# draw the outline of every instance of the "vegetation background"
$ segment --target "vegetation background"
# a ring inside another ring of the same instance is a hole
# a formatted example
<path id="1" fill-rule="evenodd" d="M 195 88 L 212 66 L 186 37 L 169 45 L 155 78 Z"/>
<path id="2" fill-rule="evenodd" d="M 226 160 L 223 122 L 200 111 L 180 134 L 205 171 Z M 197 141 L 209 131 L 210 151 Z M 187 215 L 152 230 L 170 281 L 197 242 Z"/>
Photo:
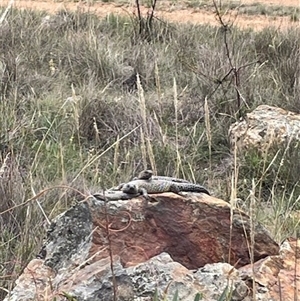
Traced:
<path id="1" fill-rule="evenodd" d="M 297 235 L 299 199 L 299 144 L 293 143 L 284 147 L 274 147 L 259 151 L 253 150 L 234 158 L 227 134 L 230 125 L 261 104 L 272 105 L 300 113 L 300 30 L 298 24 L 298 10 L 289 11 L 291 26 L 283 32 L 271 27 L 258 31 L 252 29 L 242 30 L 232 25 L 233 17 L 224 22 L 224 14 L 230 8 L 214 6 L 219 26 L 172 23 L 149 15 L 143 16 L 136 14 L 124 16 L 109 15 L 101 19 L 92 14 L 79 11 L 73 12 L 64 10 L 50 16 L 43 12 L 15 9 L 10 10 L 0 25 L 0 200 L 0 301 L 5 296 L 24 267 L 39 251 L 50 220 L 87 194 L 127 180 L 144 168 L 150 168 L 159 174 L 182 177 L 205 185 L 216 196 L 226 200 L 240 199 L 241 208 L 248 210 L 251 194 L 255 196 L 255 218 L 265 224 L 278 242 L 291 235 Z M 188 5 L 197 5 L 195 0 Z"/>

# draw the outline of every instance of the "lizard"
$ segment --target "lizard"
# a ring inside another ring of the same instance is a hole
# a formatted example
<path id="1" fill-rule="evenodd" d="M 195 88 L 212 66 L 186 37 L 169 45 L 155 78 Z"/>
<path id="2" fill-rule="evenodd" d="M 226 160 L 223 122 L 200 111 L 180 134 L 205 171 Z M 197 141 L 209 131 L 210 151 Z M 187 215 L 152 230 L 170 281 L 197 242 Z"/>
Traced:
<path id="1" fill-rule="evenodd" d="M 180 183 L 192 183 L 188 181 L 183 179 L 173 177 L 161 176 L 153 176 L 153 171 L 151 170 L 142 170 L 144 171 L 140 172 L 138 176 L 133 178 L 131 181 L 138 180 L 155 180 L 170 181 Z M 108 190 L 109 191 L 119 191 L 120 189 L 125 183 L 123 183 L 121 184 L 113 187 Z"/>
<path id="2" fill-rule="evenodd" d="M 161 176 L 153 176 L 153 171 L 151 170 L 145 170 L 141 172 L 140 172 L 138 176 L 138 177 L 133 178 L 133 180 L 137 180 L 139 179 L 144 180 L 148 180 L 150 179 L 155 180 L 170 181 L 180 183 L 192 183 L 188 181 L 183 179 L 173 177 Z"/>
<path id="3" fill-rule="evenodd" d="M 180 194 L 180 192 L 201 192 L 210 195 L 207 189 L 202 186 L 198 184 L 194 184 L 186 180 L 172 177 L 162 176 L 153 176 L 152 170 L 144 170 L 136 177 L 127 183 L 123 183 L 116 187 L 111 188 L 107 191 L 109 195 L 108 196 L 109 200 L 113 198 L 115 193 L 116 198 L 121 199 L 128 199 L 135 196 L 142 195 L 147 198 L 149 193 L 172 192 Z M 118 198 L 118 194 L 123 198 Z M 113 197 L 109 196 L 113 194 Z"/>
<path id="4" fill-rule="evenodd" d="M 118 188 L 120 190 L 124 193 L 128 193 L 129 194 L 134 193 L 133 189 L 137 189 L 137 191 L 146 197 L 150 194 L 160 193 L 167 192 L 173 192 L 179 194 L 182 192 L 195 192 L 204 193 L 210 195 L 209 191 L 201 185 L 189 183 L 181 183 L 172 181 L 164 180 L 157 179 L 157 180 L 149 178 L 148 180 L 140 179 L 133 180 L 125 184 L 121 184 Z"/>
<path id="5" fill-rule="evenodd" d="M 105 201 L 105 200 L 109 201 L 118 200 L 127 200 L 132 198 L 137 197 L 144 193 L 143 191 L 139 190 L 137 186 L 134 184 L 129 184 L 127 188 L 127 192 L 123 192 L 122 190 L 105 190 L 105 191 L 101 193 L 97 193 L 93 194 L 93 197 L 97 198 L 96 199 Z"/>

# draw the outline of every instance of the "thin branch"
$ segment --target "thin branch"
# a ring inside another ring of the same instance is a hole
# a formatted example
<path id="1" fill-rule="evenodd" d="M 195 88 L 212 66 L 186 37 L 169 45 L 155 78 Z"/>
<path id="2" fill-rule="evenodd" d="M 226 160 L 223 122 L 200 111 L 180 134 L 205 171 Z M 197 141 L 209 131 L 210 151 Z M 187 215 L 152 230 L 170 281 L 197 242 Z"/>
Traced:
<path id="1" fill-rule="evenodd" d="M 136 0 L 137 11 L 138 13 L 139 29 L 139 34 L 143 33 L 142 32 L 142 18 L 141 13 L 139 0 Z"/>
<path id="2" fill-rule="evenodd" d="M 107 198 L 104 203 L 104 209 L 105 223 L 105 228 L 107 237 L 108 245 L 108 249 L 110 260 L 110 267 L 112 275 L 113 291 L 113 301 L 117 301 L 117 286 L 115 274 L 114 269 L 113 260 L 112 243 L 110 233 L 110 225 L 108 216 L 107 205 Z M 103 191 L 105 191 L 104 188 Z M 105 193 L 104 196 L 105 198 Z"/>
<path id="3" fill-rule="evenodd" d="M 153 18 L 155 10 L 156 4 L 157 1 L 155 0 L 153 0 L 152 3 L 151 7 L 152 9 L 149 19 L 149 24 L 151 27 L 151 25 Z"/>

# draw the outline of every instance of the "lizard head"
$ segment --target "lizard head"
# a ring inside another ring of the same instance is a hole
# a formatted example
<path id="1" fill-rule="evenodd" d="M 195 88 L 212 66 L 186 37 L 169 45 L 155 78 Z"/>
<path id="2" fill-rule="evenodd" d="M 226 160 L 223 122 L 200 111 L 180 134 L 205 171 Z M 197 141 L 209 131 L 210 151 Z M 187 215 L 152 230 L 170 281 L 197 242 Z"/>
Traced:
<path id="1" fill-rule="evenodd" d="M 130 183 L 126 183 L 122 188 L 122 190 L 124 193 L 133 194 L 137 194 L 138 192 L 138 187 L 134 184 Z"/>
<path id="2" fill-rule="evenodd" d="M 153 175 L 153 171 L 151 170 L 145 170 L 141 172 L 140 171 L 138 178 L 139 179 L 145 180 L 149 180 Z"/>

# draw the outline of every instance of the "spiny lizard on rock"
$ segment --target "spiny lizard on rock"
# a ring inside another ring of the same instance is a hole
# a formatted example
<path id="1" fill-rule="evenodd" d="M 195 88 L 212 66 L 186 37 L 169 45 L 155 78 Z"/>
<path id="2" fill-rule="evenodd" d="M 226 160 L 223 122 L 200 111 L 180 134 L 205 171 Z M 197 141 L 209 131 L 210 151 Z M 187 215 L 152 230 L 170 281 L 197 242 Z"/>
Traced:
<path id="1" fill-rule="evenodd" d="M 183 179 L 173 177 L 161 176 L 153 176 L 153 171 L 151 170 L 145 170 L 141 172 L 140 172 L 137 178 L 136 176 L 133 180 L 141 179 L 142 180 L 155 180 L 170 181 L 180 183 L 192 183 L 188 181 Z"/>
<path id="2" fill-rule="evenodd" d="M 176 193 L 185 192 L 193 192 L 204 193 L 210 195 L 209 191 L 207 189 L 200 185 L 187 182 L 181 183 L 182 182 L 177 182 L 170 180 L 160 179 L 156 179 L 151 177 L 148 179 L 136 179 L 131 181 L 127 183 L 122 184 L 117 188 L 125 193 L 130 194 L 134 192 L 133 188 L 138 190 L 142 195 L 147 196 L 147 194 L 151 194 L 167 192 L 172 192 Z"/>
<path id="3" fill-rule="evenodd" d="M 210 195 L 209 191 L 205 188 L 198 184 L 194 184 L 183 179 L 176 178 L 172 177 L 162 176 L 153 176 L 153 172 L 150 170 L 144 170 L 135 178 L 127 183 L 123 183 L 116 187 L 111 188 L 103 193 L 97 193 L 92 196 L 97 197 L 95 198 L 102 200 L 126 200 L 142 195 L 148 199 L 148 194 L 151 194 L 167 192 L 171 192 L 179 194 L 182 192 L 193 192 L 204 193 Z"/>
<path id="4" fill-rule="evenodd" d="M 101 193 L 97 193 L 93 194 L 94 197 L 99 200 L 107 201 L 122 200 L 127 200 L 136 197 L 140 196 L 143 192 L 139 190 L 137 186 L 133 184 L 128 184 L 128 192 L 124 192 L 121 190 L 105 190 L 105 191 Z"/>
<path id="5" fill-rule="evenodd" d="M 173 177 L 161 176 L 153 176 L 153 171 L 151 170 L 142 170 L 144 171 L 140 172 L 138 176 L 133 178 L 131 181 L 138 180 L 157 180 L 166 181 L 170 181 L 178 183 L 192 183 L 186 180 L 178 178 Z M 119 185 L 111 188 L 107 191 L 117 191 L 126 183 L 123 183 Z M 132 189 L 134 189 L 133 186 Z"/>

